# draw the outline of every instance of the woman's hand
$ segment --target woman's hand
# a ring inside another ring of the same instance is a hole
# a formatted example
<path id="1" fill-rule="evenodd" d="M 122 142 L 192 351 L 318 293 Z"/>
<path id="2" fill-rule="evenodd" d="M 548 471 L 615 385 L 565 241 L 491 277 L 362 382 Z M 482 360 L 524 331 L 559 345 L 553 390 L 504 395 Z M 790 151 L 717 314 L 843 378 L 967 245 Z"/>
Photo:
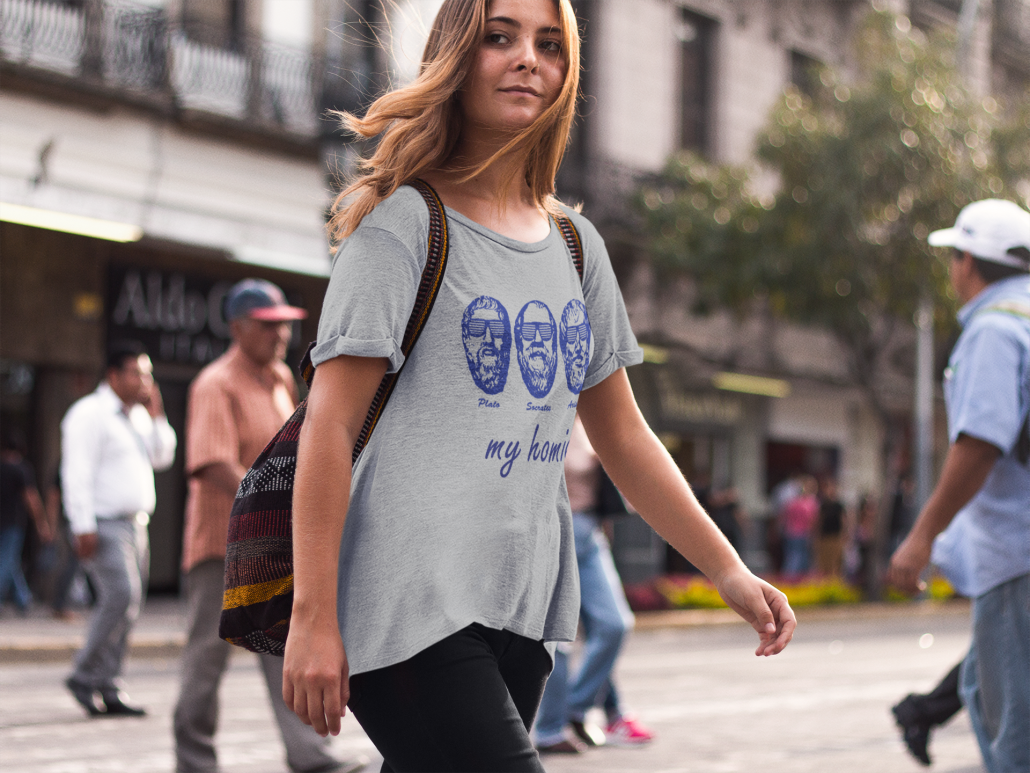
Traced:
<path id="1" fill-rule="evenodd" d="M 299 718 L 322 736 L 339 734 L 349 698 L 349 667 L 341 638 L 334 617 L 329 625 L 315 626 L 293 619 L 287 640 L 283 672 L 283 700 Z"/>
<path id="2" fill-rule="evenodd" d="M 760 634 L 760 643 L 755 652 L 756 656 L 769 656 L 781 652 L 790 641 L 797 624 L 795 616 L 784 594 L 773 586 L 757 577 L 745 568 L 741 567 L 730 570 L 715 580 L 716 589 L 728 605 Z"/>

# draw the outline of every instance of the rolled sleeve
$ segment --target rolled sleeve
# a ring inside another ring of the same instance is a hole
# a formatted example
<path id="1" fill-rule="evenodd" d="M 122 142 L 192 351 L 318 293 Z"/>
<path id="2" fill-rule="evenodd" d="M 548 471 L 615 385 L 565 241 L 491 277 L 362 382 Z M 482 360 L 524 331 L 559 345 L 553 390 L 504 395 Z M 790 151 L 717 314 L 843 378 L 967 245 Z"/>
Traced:
<path id="1" fill-rule="evenodd" d="M 386 358 L 389 362 L 388 372 L 396 372 L 403 363 L 402 342 L 421 278 L 423 257 L 421 261 L 395 234 L 377 227 L 363 226 L 349 237 L 341 249 L 334 266 L 319 322 L 318 343 L 312 353 L 312 361 L 316 366 L 339 355 Z"/>
<path id="2" fill-rule="evenodd" d="M 602 382 L 619 369 L 643 363 L 643 352 L 639 347 L 631 350 L 616 352 L 612 354 L 586 377 L 584 384 L 585 390 Z"/>
<path id="3" fill-rule="evenodd" d="M 578 214 L 570 211 L 569 215 L 573 220 L 583 240 L 585 259 L 583 283 L 584 301 L 588 312 L 593 339 L 591 357 L 582 388 L 587 389 L 600 383 L 620 368 L 643 362 L 643 352 L 638 345 L 630 324 L 621 292 L 602 238 L 590 222 Z"/>

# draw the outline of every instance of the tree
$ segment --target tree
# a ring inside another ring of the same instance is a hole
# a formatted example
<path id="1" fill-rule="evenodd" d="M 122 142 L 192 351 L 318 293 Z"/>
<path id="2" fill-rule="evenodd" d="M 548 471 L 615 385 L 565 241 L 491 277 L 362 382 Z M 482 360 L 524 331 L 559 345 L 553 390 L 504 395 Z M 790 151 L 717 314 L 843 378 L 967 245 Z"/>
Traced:
<path id="1" fill-rule="evenodd" d="M 877 359 L 897 325 L 910 325 L 920 297 L 928 284 L 938 299 L 935 317 L 940 328 L 952 324 L 953 302 L 947 280 L 947 261 L 924 241 L 931 230 L 950 225 L 963 205 L 987 197 L 1009 198 L 1028 205 L 1030 191 L 1030 92 L 1008 110 L 996 98 L 979 98 L 960 86 L 954 63 L 955 41 L 944 33 L 923 34 L 904 17 L 870 11 L 855 39 L 855 76 L 848 78 L 828 67 L 820 68 L 809 95 L 789 87 L 774 108 L 767 128 L 758 136 L 757 164 L 752 168 L 710 164 L 688 153 L 675 156 L 660 175 L 642 184 L 635 197 L 653 265 L 659 273 L 689 275 L 696 286 L 695 311 L 730 308 L 743 316 L 762 303 L 774 317 L 821 327 L 837 338 L 854 379 L 888 428 L 885 454 L 900 440 L 885 400 L 877 390 Z M 771 174 L 778 180 L 777 193 L 758 194 L 752 181 Z"/>

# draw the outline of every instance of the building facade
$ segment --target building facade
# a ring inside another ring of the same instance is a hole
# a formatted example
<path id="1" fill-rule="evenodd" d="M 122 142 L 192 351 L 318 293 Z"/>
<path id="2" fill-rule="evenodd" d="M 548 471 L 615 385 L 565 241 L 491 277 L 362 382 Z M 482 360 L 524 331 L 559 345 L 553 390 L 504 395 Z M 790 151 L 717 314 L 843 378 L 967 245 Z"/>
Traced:
<path id="1" fill-rule="evenodd" d="M 246 276 L 269 277 L 312 314 L 294 333 L 293 361 L 312 338 L 331 261 L 323 227 L 337 172 L 349 168 L 357 154 L 327 110 L 360 110 L 385 86 L 414 76 L 427 27 L 442 0 L 0 0 L 0 422 L 23 429 L 43 487 L 53 480 L 59 457 L 59 420 L 72 401 L 94 387 L 101 374 L 104 347 L 112 339 L 136 336 L 149 345 L 172 424 L 182 434 L 187 386 L 200 367 L 223 351 L 229 339 L 220 302 L 230 284 Z M 573 0 L 584 34 L 583 104 L 558 185 L 562 199 L 579 203 L 605 236 L 647 361 L 630 374 L 645 414 L 691 481 L 735 488 L 752 519 L 744 552 L 755 569 L 768 568 L 762 537 L 773 486 L 795 470 L 837 476 L 852 503 L 862 493 L 880 494 L 885 482 L 882 421 L 853 382 L 830 335 L 764 318 L 698 317 L 687 312 L 691 284 L 659 289 L 629 225 L 628 199 L 640 177 L 655 173 L 680 149 L 692 149 L 714 161 L 745 163 L 772 106 L 790 82 L 802 87 L 813 61 L 848 69 L 853 30 L 873 4 L 906 13 L 917 26 L 957 25 L 962 0 Z M 1017 94 L 1030 80 L 1030 0 L 979 0 L 972 39 L 970 79 L 985 93 Z M 151 524 L 154 589 L 177 587 L 184 489 L 181 457 L 172 471 L 158 475 L 159 509 Z M 616 527 L 616 555 L 627 582 L 676 568 L 661 542 L 639 521 L 627 518 Z M 912 331 L 884 354 L 883 390 L 900 422 L 912 411 Z"/>
<path id="2" fill-rule="evenodd" d="M 329 163 L 347 147 L 327 109 L 359 110 L 372 88 L 372 74 L 382 56 L 360 31 L 377 6 L 340 0 L 154 0 L 142 3 L 99 0 L 0 0 L 0 378 L 3 424 L 24 432 L 42 489 L 53 485 L 59 460 L 59 422 L 70 403 L 95 387 L 102 374 L 105 345 L 118 338 L 136 338 L 148 345 L 171 422 L 182 438 L 187 385 L 202 366 L 224 351 L 230 339 L 221 304 L 227 288 L 243 277 L 260 276 L 280 284 L 292 302 L 310 310 L 309 319 L 296 325 L 290 357 L 295 363 L 313 338 L 331 261 L 323 225 L 333 186 Z M 182 453 L 172 470 L 157 475 L 158 509 L 151 523 L 153 589 L 177 588 L 185 487 Z"/>
<path id="3" fill-rule="evenodd" d="M 636 333 L 648 352 L 645 364 L 630 371 L 634 389 L 648 419 L 692 482 L 735 489 L 749 518 L 744 558 L 759 571 L 772 568 L 763 542 L 773 507 L 770 494 L 778 483 L 797 471 L 838 478 L 844 497 L 853 507 L 863 495 L 883 496 L 907 460 L 884 458 L 884 420 L 851 378 L 839 347 L 829 333 L 761 316 L 740 320 L 725 312 L 702 317 L 689 313 L 690 281 L 673 288 L 658 285 L 644 250 L 636 242 L 627 203 L 639 179 L 660 171 L 674 153 L 687 149 L 719 163 L 746 164 L 777 100 L 791 83 L 803 91 L 813 63 L 825 63 L 847 74 L 852 66 L 852 41 L 863 18 L 871 9 L 894 10 L 924 30 L 941 25 L 957 29 L 963 0 L 772 0 L 755 4 L 725 0 L 581 0 L 575 4 L 585 32 L 584 112 L 562 176 L 564 196 L 585 202 L 585 210 L 606 237 Z M 965 1 L 974 8 L 967 76 L 974 90 L 1016 98 L 1030 85 L 1030 4 L 1024 0 Z M 883 351 L 877 374 L 879 393 L 896 423 L 910 426 L 915 387 L 915 328 L 901 330 Z M 630 520 L 616 525 L 615 554 L 625 580 L 634 581 L 681 567 L 644 524 Z M 937 412 L 936 452 L 940 459 L 946 445 L 942 411 Z"/>

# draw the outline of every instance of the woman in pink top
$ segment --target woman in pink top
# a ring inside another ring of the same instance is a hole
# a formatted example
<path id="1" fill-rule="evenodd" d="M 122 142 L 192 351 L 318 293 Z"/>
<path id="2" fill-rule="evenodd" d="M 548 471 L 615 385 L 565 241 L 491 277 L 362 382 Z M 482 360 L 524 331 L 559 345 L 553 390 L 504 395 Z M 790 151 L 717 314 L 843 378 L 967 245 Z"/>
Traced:
<path id="1" fill-rule="evenodd" d="M 817 486 L 814 478 L 806 475 L 801 482 L 801 492 L 786 504 L 783 515 L 784 555 L 783 573 L 791 578 L 806 574 L 810 570 L 813 529 L 819 513 L 819 507 L 816 495 Z"/>

